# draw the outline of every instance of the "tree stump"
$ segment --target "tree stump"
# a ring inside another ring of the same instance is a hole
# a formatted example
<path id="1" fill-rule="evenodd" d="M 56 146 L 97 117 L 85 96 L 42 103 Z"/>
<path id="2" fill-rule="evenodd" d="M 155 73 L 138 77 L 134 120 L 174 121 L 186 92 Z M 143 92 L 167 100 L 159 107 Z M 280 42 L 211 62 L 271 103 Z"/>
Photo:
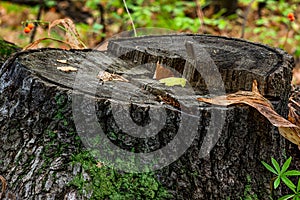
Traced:
<path id="1" fill-rule="evenodd" d="M 268 121 L 257 110 L 245 105 L 236 105 L 225 108 L 206 104 L 195 100 L 201 96 L 211 96 L 243 90 L 251 90 L 252 80 L 258 80 L 260 93 L 270 100 L 279 114 L 286 117 L 288 111 L 287 104 L 290 91 L 291 74 L 294 59 L 282 50 L 242 40 L 222 37 L 189 34 L 183 35 L 150 36 L 135 38 L 116 39 L 109 42 L 107 51 L 43 49 L 18 53 L 3 65 L 0 72 L 0 142 L 2 146 L 0 153 L 1 162 L 0 173 L 7 180 L 8 188 L 7 193 L 21 199 L 42 199 L 67 198 L 73 194 L 79 198 L 87 198 L 86 194 L 80 194 L 67 185 L 82 168 L 69 165 L 71 155 L 87 147 L 101 150 L 100 160 L 123 167 L 127 171 L 135 172 L 154 169 L 157 178 L 175 199 L 236 199 L 250 197 L 261 199 L 268 199 L 270 192 L 269 183 L 272 175 L 261 165 L 261 160 L 269 161 L 272 156 L 281 162 L 286 158 L 285 151 L 289 144 Z M 169 87 L 152 78 L 158 62 L 172 71 L 175 77 L 184 77 L 189 80 L 185 87 L 177 85 Z M 137 157 L 120 156 L 115 150 L 116 145 L 122 151 L 130 152 Z M 56 68 L 66 66 L 76 68 L 76 72 L 65 73 Z M 106 80 L 104 71 L 109 73 L 111 77 Z M 158 151 L 166 147 L 168 153 Z M 108 138 L 114 148 L 106 143 Z M 111 162 L 120 159 L 120 163 Z M 119 75 L 124 79 L 118 81 Z M 137 165 L 126 168 L 133 163 Z M 138 157 L 141 153 L 145 157 Z"/>

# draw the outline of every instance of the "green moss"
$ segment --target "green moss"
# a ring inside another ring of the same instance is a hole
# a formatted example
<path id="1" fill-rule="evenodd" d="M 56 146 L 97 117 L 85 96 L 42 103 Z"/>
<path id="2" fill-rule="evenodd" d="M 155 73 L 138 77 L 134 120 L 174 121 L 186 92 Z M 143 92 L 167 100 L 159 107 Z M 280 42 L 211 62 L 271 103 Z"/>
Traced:
<path id="1" fill-rule="evenodd" d="M 247 177 L 246 175 L 247 183 L 245 186 L 244 191 L 244 196 L 243 200 L 257 200 L 259 199 L 256 194 L 253 194 L 251 185 L 252 183 L 251 177 L 248 173 Z"/>
<path id="2" fill-rule="evenodd" d="M 20 50 L 20 48 L 13 44 L 5 41 L 1 39 L 0 40 L 0 62 L 4 62 L 11 54 Z"/>
<path id="3" fill-rule="evenodd" d="M 167 199 L 172 197 L 162 186 L 156 179 L 153 173 L 127 173 L 119 172 L 105 165 L 98 167 L 97 162 L 89 151 L 85 151 L 72 157 L 72 164 L 80 163 L 82 167 L 89 176 L 91 180 L 85 180 L 82 174 L 77 175 L 72 181 L 70 185 L 76 186 L 79 192 L 83 193 L 84 192 L 91 193 L 92 195 L 90 199 L 157 199 Z"/>

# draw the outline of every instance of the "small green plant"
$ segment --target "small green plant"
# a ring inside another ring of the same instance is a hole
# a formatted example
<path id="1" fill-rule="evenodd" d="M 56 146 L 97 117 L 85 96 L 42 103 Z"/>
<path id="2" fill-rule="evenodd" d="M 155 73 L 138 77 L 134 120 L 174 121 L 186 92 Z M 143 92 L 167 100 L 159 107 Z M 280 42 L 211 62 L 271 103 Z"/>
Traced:
<path id="1" fill-rule="evenodd" d="M 286 160 L 282 166 L 281 168 L 279 164 L 274 158 L 271 158 L 272 166 L 263 161 L 261 161 L 265 168 L 276 175 L 275 177 L 271 179 L 270 185 L 272 190 L 278 188 L 281 182 L 283 182 L 287 187 L 293 191 L 293 194 L 288 194 L 278 199 L 281 200 L 288 200 L 286 199 L 300 200 L 300 179 L 298 179 L 298 183 L 297 186 L 287 177 L 290 176 L 298 176 L 300 175 L 300 171 L 296 170 L 288 170 L 289 167 L 292 159 L 290 156 L 290 158 Z"/>

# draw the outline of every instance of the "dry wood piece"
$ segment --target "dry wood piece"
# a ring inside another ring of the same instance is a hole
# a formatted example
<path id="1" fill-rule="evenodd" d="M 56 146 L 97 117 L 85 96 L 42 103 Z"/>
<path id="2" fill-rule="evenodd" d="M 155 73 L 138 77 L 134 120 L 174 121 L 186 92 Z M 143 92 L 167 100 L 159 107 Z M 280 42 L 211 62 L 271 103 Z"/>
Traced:
<path id="1" fill-rule="evenodd" d="M 2 187 L 0 195 L 0 199 L 2 199 L 2 197 L 4 197 L 6 192 L 7 184 L 6 179 L 2 176 L 0 174 L 0 178 L 2 185 Z"/>
<path id="2" fill-rule="evenodd" d="M 58 70 L 65 72 L 75 72 L 79 69 L 73 67 L 67 66 L 63 67 L 57 67 Z"/>

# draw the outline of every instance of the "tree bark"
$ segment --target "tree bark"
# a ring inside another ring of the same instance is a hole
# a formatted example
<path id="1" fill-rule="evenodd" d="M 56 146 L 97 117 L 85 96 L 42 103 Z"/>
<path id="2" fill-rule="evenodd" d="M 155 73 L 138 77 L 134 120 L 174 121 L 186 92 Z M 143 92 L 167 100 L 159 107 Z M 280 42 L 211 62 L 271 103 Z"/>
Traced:
<path id="1" fill-rule="evenodd" d="M 282 50 L 238 39 L 201 35 L 168 35 L 110 40 L 107 51 L 101 52 L 94 50 L 70 50 L 48 49 L 34 50 L 18 53 L 3 65 L 0 71 L 0 142 L 2 146 L 0 150 L 1 165 L 0 173 L 7 181 L 8 187 L 6 196 L 11 195 L 21 199 L 49 199 L 67 197 L 74 193 L 79 198 L 88 198 L 67 185 L 82 168 L 70 165 L 71 155 L 81 151 L 100 130 L 93 132 L 95 127 L 100 127 L 113 144 L 124 150 L 137 153 L 150 153 L 169 145 L 179 133 L 182 134 L 179 142 L 174 144 L 167 156 L 154 158 L 158 165 L 173 156 L 179 146 L 189 142 L 188 148 L 178 159 L 155 172 L 157 178 L 172 195 L 174 199 L 239 199 L 256 195 L 258 199 L 268 199 L 270 192 L 269 183 L 272 176 L 261 164 L 261 159 L 268 162 L 272 156 L 281 163 L 285 158 L 284 152 L 291 146 L 261 114 L 249 106 L 237 105 L 226 108 L 212 106 L 196 101 L 197 97 L 218 95 L 223 91 L 217 88 L 223 84 L 215 80 L 220 72 L 226 94 L 240 90 L 251 90 L 252 80 L 258 80 L 260 93 L 270 99 L 278 113 L 286 117 L 293 61 L 292 57 Z M 185 76 L 189 81 L 185 87 L 178 86 L 168 87 L 153 79 L 157 61 L 174 72 L 177 77 Z M 115 75 L 119 75 L 129 82 L 113 81 L 105 81 L 105 77 L 101 75 L 102 81 L 96 78 L 104 70 Z M 145 127 L 152 122 L 156 122 L 143 132 L 149 137 L 141 138 L 130 134 L 141 127 Z M 78 72 L 65 73 L 56 68 L 65 66 L 74 67 Z M 91 123 L 94 119 L 90 111 L 95 109 L 98 126 Z M 100 142 L 92 148 L 100 148 L 106 143 Z M 109 152 L 99 158 L 110 159 Z M 160 115 L 157 109 L 162 109 L 166 113 Z M 216 66 L 219 71 L 209 71 Z M 162 121 L 164 125 L 157 130 L 158 126 Z M 208 142 L 212 143 L 212 149 L 209 148 Z M 191 133 L 195 131 L 195 139 Z M 150 114 L 153 110 L 157 115 Z"/>

